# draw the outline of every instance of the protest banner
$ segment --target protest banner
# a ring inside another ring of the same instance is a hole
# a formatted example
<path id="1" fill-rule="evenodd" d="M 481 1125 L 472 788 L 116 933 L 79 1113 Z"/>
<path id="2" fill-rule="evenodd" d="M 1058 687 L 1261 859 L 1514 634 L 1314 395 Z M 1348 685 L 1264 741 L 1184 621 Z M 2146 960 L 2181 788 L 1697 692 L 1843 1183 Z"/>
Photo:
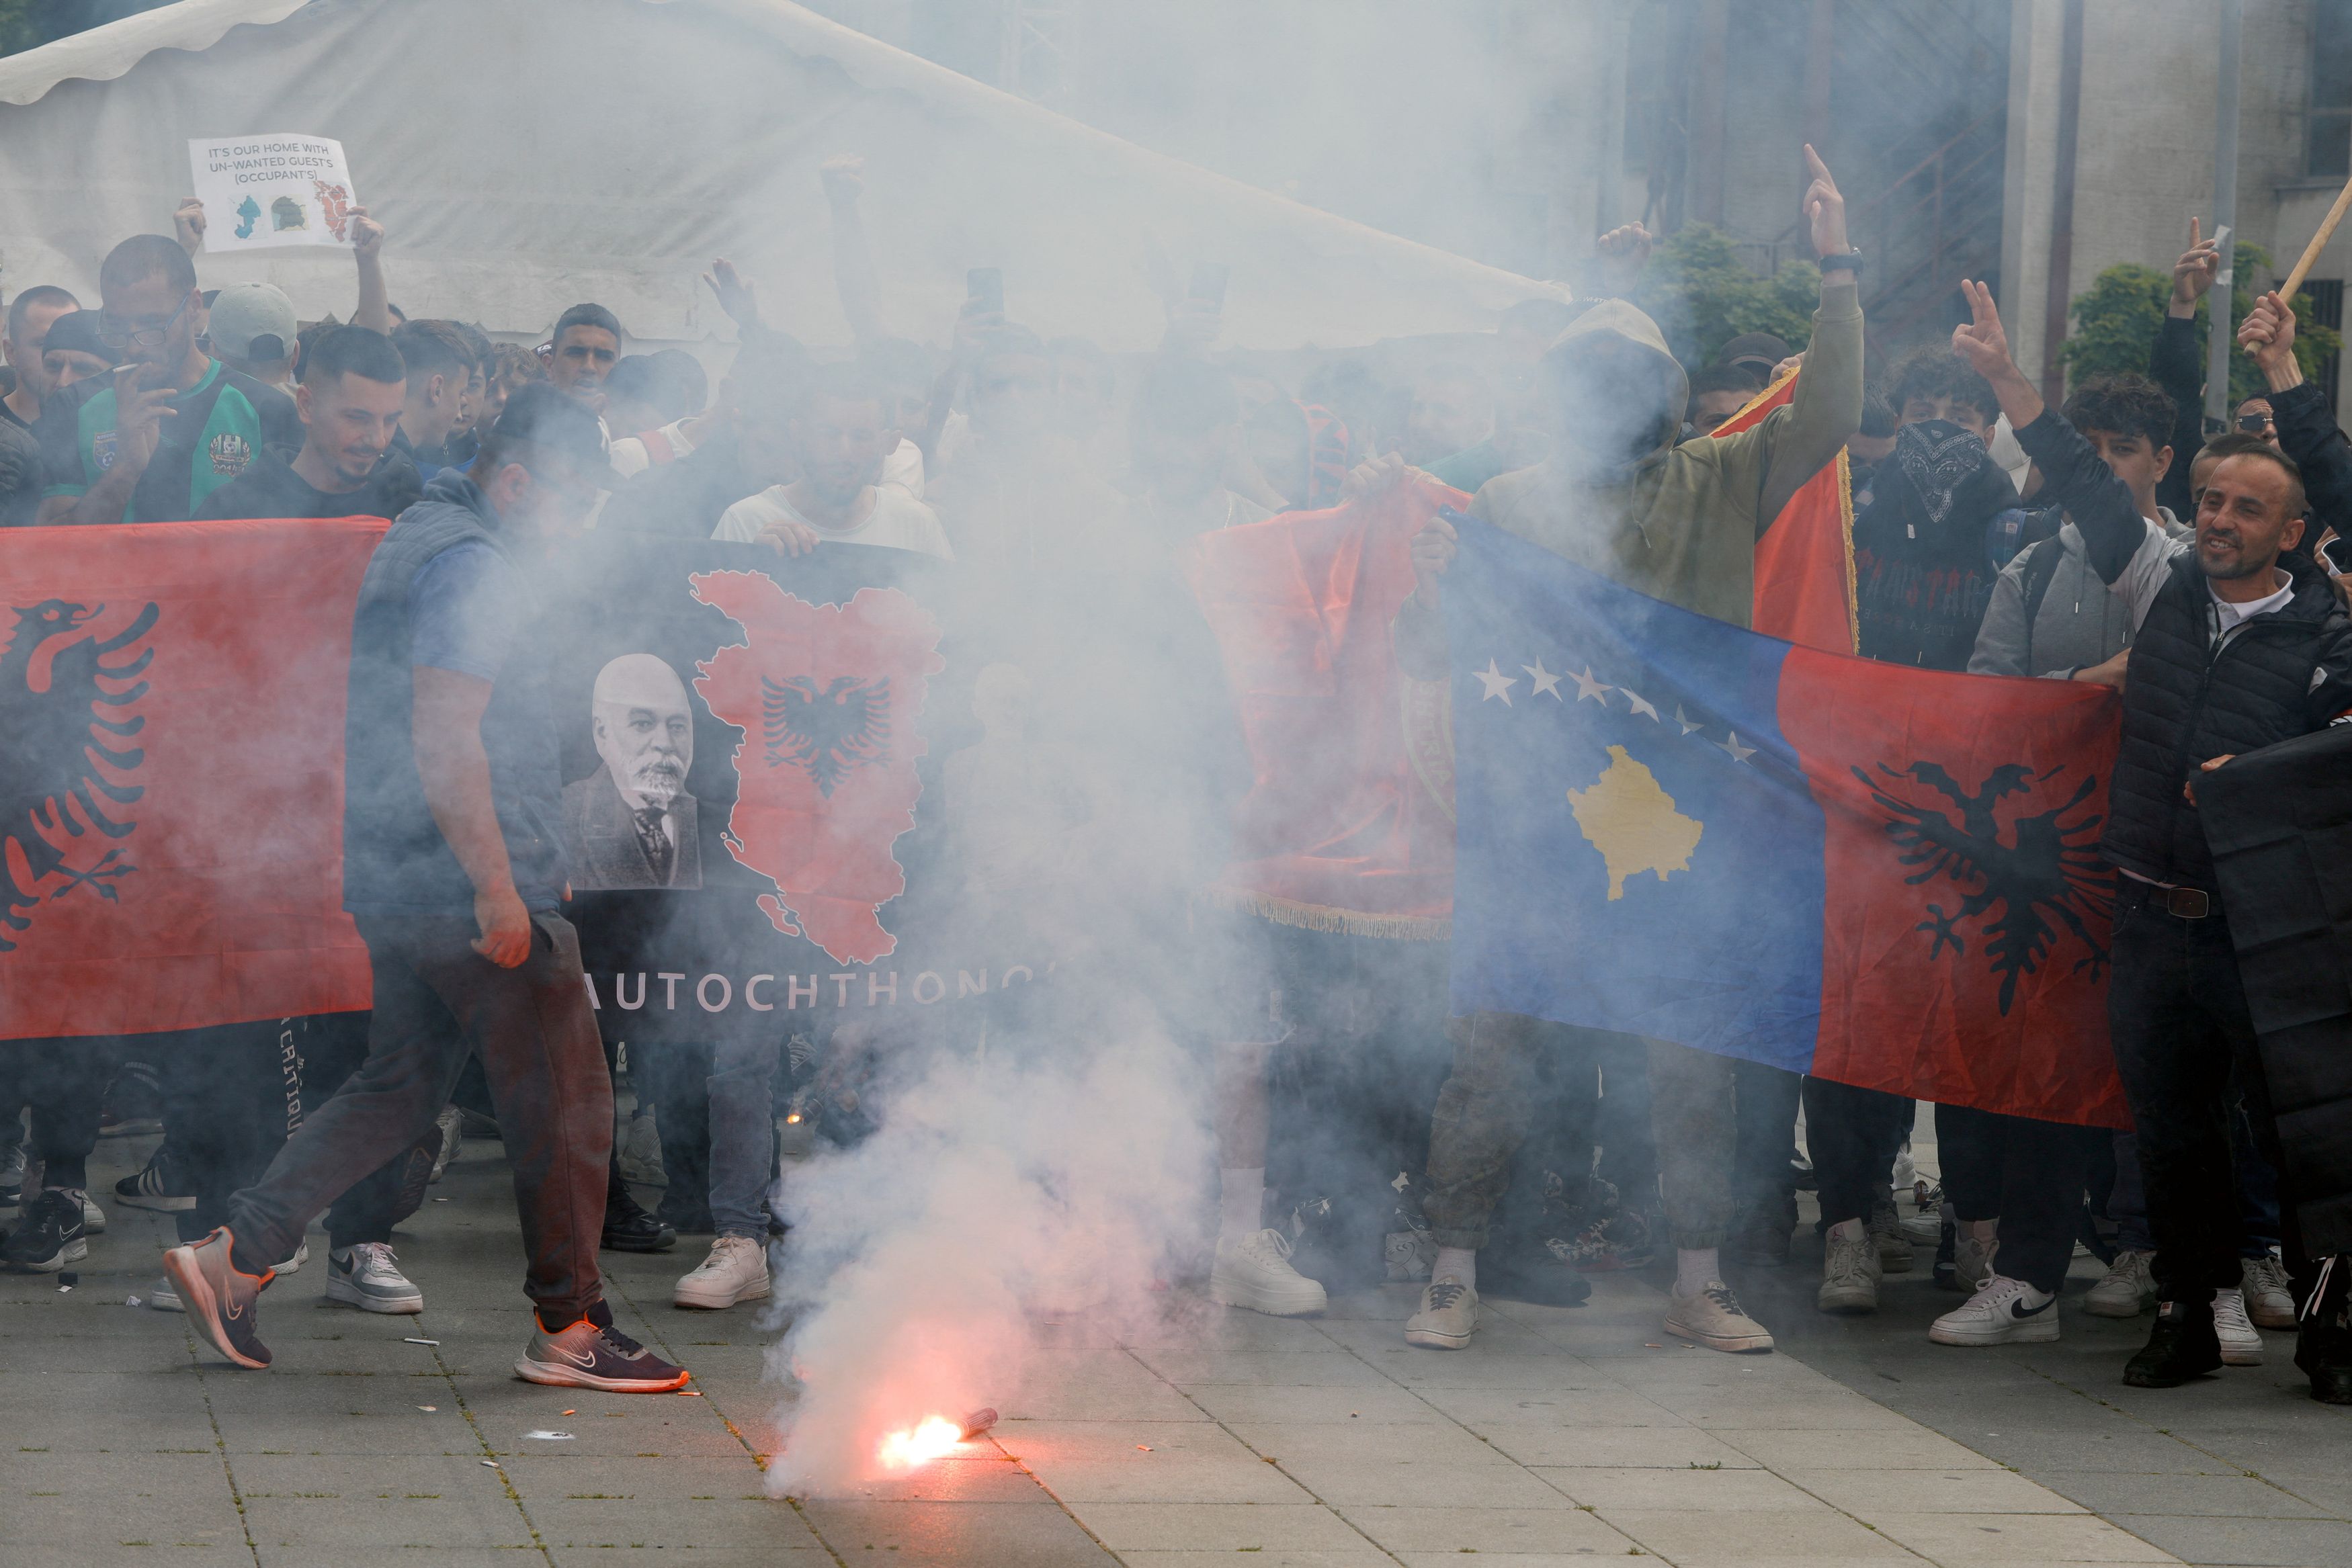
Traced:
<path id="1" fill-rule="evenodd" d="M 334 140 L 301 134 L 281 133 L 189 141 L 194 193 L 206 208 L 205 250 L 214 254 L 293 246 L 344 246 L 350 242 L 349 209 L 356 201 L 342 145 Z"/>

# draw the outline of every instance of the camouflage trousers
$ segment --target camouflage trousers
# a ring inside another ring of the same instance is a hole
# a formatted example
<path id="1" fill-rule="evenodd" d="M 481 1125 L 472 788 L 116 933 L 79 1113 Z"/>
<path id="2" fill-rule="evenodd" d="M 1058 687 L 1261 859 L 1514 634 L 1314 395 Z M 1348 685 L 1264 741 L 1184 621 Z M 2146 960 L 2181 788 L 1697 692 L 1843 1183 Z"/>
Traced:
<path id="1" fill-rule="evenodd" d="M 1437 1246 L 1476 1249 L 1486 1244 L 1489 1217 L 1510 1181 L 1512 1159 L 1531 1132 L 1537 1061 L 1547 1052 L 1589 1052 L 1594 1043 L 1628 1038 L 1505 1013 L 1481 1012 L 1448 1021 L 1455 1059 L 1433 1113 L 1424 1211 Z M 1733 1060 L 1668 1042 L 1644 1040 L 1664 1212 L 1676 1248 L 1705 1249 L 1724 1243 L 1734 1214 L 1731 1173 L 1737 1141 Z"/>

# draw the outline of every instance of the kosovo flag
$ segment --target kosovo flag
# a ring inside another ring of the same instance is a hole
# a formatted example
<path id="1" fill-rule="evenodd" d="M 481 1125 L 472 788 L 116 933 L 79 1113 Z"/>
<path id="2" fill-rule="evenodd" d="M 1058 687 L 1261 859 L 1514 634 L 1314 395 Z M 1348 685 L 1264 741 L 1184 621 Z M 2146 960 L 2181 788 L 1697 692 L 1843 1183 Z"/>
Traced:
<path id="1" fill-rule="evenodd" d="M 2051 1121 L 2129 1126 L 2108 1043 L 2105 999 L 2113 883 L 2097 853 L 2118 723 L 2114 695 L 2093 685 L 1926 672 L 1801 648 L 1656 601 L 1479 521 L 1455 517 L 1461 550 L 1444 584 L 1454 686 L 1457 844 L 1452 988 L 1454 1011 L 1497 1010 L 1663 1040 L 1895 1093 Z"/>

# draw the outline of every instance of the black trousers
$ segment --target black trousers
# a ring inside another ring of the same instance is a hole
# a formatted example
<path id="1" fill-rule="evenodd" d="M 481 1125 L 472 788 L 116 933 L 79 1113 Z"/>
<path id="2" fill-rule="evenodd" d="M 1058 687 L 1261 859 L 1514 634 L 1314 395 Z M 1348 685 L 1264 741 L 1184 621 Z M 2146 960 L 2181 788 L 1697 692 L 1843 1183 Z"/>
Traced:
<path id="1" fill-rule="evenodd" d="M 2062 1285 L 2071 1260 L 2088 1173 L 2099 1145 L 2109 1140 L 2108 1132 L 1940 1103 L 1935 1113 L 1943 1186 L 1959 1221 L 2000 1220 L 1997 1272 L 2054 1294 Z"/>
<path id="2" fill-rule="evenodd" d="M 1803 1079 L 1801 1073 L 1740 1060 L 1735 1063 L 1737 1145 L 1734 1168 L 1734 1197 L 1738 1207 L 1761 1208 L 1773 1213 L 1793 1205 L 1795 1188 L 1794 1133 Z"/>
<path id="3" fill-rule="evenodd" d="M 2171 915 L 2143 885 L 2125 877 L 2118 896 L 2108 1009 L 2117 1065 L 2136 1124 L 2159 1297 L 2170 1301 L 2202 1302 L 2241 1281 L 2242 1209 L 2227 1128 L 2233 1067 L 2256 1147 L 2273 1170 L 2284 1168 L 2264 1074 L 2225 915 L 2217 900 L 2209 916 L 2192 921 Z M 2306 1269 L 2292 1193 L 2281 1192 L 2282 1251 L 2290 1270 L 2301 1276 Z"/>
<path id="4" fill-rule="evenodd" d="M 0 1040 L 0 1136 L 12 1136 L 15 1114 L 28 1106 L 31 1111 L 30 1156 L 43 1164 L 42 1185 L 51 1188 L 86 1189 L 87 1161 L 96 1143 L 105 1090 L 122 1056 L 121 1042 L 110 1036 Z"/>
<path id="5" fill-rule="evenodd" d="M 1910 1124 L 1914 1103 L 1906 1097 L 1807 1076 L 1801 1084 L 1808 1148 L 1816 1175 L 1821 1216 L 1824 1228 L 1853 1219 L 1866 1221 L 1874 1204 L 1890 1198 L 1893 1160 Z"/>
<path id="6" fill-rule="evenodd" d="M 194 1208 L 175 1215 L 180 1238 L 193 1242 L 230 1219 L 228 1199 L 235 1191 L 257 1179 L 310 1111 L 326 1103 L 364 1057 L 369 1015 L 362 1012 L 215 1027 L 184 1032 L 151 1051 L 158 1061 L 168 1143 L 196 1201 Z M 438 1140 L 430 1134 L 390 1159 L 341 1197 L 326 1217 L 331 1247 L 391 1240 L 393 1227 L 420 1206 Z"/>

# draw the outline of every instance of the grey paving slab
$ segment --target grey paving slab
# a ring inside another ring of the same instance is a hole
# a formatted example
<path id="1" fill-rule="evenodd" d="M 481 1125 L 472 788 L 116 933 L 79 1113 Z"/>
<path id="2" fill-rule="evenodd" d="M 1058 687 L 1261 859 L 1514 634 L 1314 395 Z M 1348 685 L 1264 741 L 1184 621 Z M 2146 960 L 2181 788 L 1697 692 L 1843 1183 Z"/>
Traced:
<path id="1" fill-rule="evenodd" d="M 2044 1478 L 2050 1488 L 2105 1516 L 2168 1514 L 2252 1519 L 2328 1518 L 2335 1511 L 2300 1495 L 2294 1484 L 2241 1475 L 2130 1474 L 2108 1471 L 2054 1472 Z"/>
<path id="2" fill-rule="evenodd" d="M 1490 1554 L 1540 1555 L 1592 1554 L 1626 1555 L 1632 1543 L 1629 1538 L 1601 1522 L 1592 1512 L 1572 1508 L 1499 1508 L 1359 1505 L 1340 1509 L 1347 1521 L 1383 1548 L 1397 1553 L 1450 1552 L 1456 1555 L 1477 1554 L 1483 1560 Z"/>
<path id="3" fill-rule="evenodd" d="M 2247 1568 L 2352 1568 L 2352 1535 L 2339 1521 L 2187 1517 L 2167 1514 L 2120 1515 L 2117 1521 L 2149 1542 L 2166 1547 L 2185 1561 L 2201 1564 L 2243 1565 Z"/>
<path id="4" fill-rule="evenodd" d="M 1311 1502 L 1283 1504 L 1187 1503 L 1101 1503 L 1090 1504 L 1084 1512 L 1087 1526 L 1113 1552 L 1150 1549 L 1178 1552 L 1257 1552 L 1268 1551 L 1353 1551 L 1364 1543 L 1364 1534 L 1338 1512 Z"/>
<path id="5" fill-rule="evenodd" d="M 953 1564 L 960 1568 L 1105 1568 L 1116 1560 L 1062 1510 L 1050 1503 L 894 1503 L 814 1499 L 804 1505 L 805 1517 L 825 1545 L 844 1561 Z"/>

